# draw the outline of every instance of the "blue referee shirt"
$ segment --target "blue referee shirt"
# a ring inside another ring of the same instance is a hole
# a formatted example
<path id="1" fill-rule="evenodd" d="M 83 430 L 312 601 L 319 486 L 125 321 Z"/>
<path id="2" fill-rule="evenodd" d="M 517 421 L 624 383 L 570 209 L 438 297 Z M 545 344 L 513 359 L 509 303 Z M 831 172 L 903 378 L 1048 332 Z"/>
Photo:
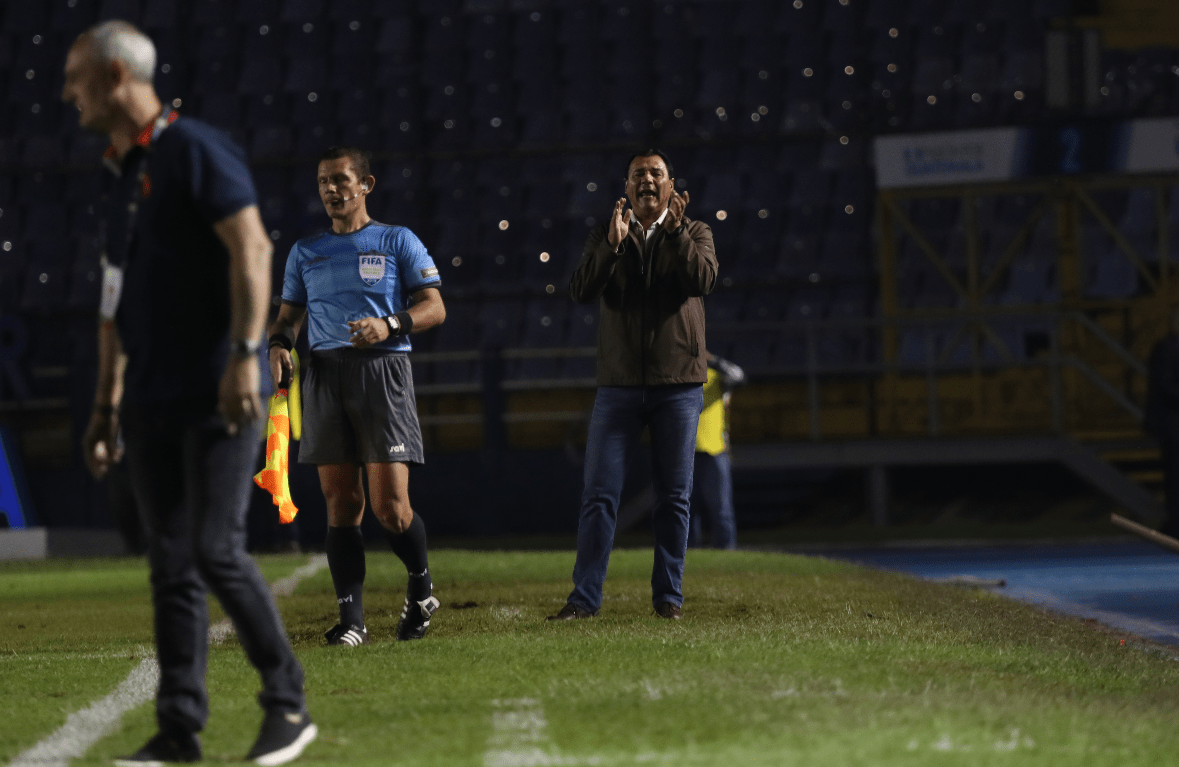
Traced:
<path id="1" fill-rule="evenodd" d="M 329 231 L 300 240 L 293 246 L 286 262 L 282 302 L 307 308 L 309 345 L 312 351 L 351 347 L 348 322 L 370 317 L 382 318 L 407 310 L 411 294 L 421 289 L 441 285 L 438 270 L 421 241 L 407 228 L 371 222 L 354 233 L 339 234 Z M 411 346 L 408 336 L 397 336 L 373 346 L 395 352 L 408 352 Z"/>

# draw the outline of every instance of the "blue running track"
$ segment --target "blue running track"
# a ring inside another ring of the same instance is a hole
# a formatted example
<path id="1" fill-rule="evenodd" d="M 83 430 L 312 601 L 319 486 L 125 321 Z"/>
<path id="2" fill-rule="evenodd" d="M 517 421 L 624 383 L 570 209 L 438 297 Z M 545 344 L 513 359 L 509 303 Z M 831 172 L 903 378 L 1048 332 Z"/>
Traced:
<path id="1" fill-rule="evenodd" d="M 1106 543 L 1058 545 L 864 549 L 823 552 L 826 556 L 931 579 L 971 576 L 985 580 L 1005 579 L 1006 585 L 995 592 L 1059 612 L 1091 619 L 1161 643 L 1179 646 L 1179 555 L 1139 541 L 1113 541 Z"/>

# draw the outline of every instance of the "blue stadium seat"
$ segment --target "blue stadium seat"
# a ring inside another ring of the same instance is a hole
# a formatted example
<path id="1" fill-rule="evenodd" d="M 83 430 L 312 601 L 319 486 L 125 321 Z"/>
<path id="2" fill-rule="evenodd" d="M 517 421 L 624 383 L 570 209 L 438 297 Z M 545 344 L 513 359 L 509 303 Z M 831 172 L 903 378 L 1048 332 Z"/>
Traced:
<path id="1" fill-rule="evenodd" d="M 278 93 L 281 89 L 283 72 L 281 63 L 278 59 L 267 57 L 265 58 L 247 58 L 242 62 L 240 76 L 237 82 L 237 90 L 241 93 L 252 96 Z M 212 65 L 198 69 L 194 81 L 194 88 L 209 76 L 205 74 L 213 71 L 215 66 L 222 62 L 214 62 Z M 224 89 L 220 82 L 207 81 L 207 85 L 199 87 L 199 92 L 211 92 Z"/>
<path id="2" fill-rule="evenodd" d="M 387 54 L 408 53 L 414 49 L 415 36 L 412 18 L 401 16 L 382 18 L 379 23 L 375 46 L 376 53 Z"/>
<path id="3" fill-rule="evenodd" d="M 473 14 L 466 30 L 465 41 L 466 47 L 480 53 L 488 49 L 505 52 L 511 46 L 512 18 L 509 14 L 495 13 Z"/>
<path id="4" fill-rule="evenodd" d="M 67 154 L 64 139 L 59 135 L 34 135 L 26 139 L 20 162 L 27 167 L 46 167 L 58 165 L 66 158 Z"/>
<path id="5" fill-rule="evenodd" d="M 447 304 L 447 321 L 432 331 L 434 351 L 453 351 L 477 349 L 478 340 L 476 335 L 478 306 L 466 301 L 452 301 Z M 470 383 L 478 381 L 478 368 L 476 363 L 471 361 L 430 362 L 429 379 L 436 383 Z"/>
<path id="6" fill-rule="evenodd" d="M 702 208 L 698 215 L 710 220 L 716 211 L 723 210 L 735 212 L 743 208 L 746 198 L 744 180 L 739 172 L 727 171 L 707 175 L 704 179 L 704 187 L 697 202 Z"/>
<path id="7" fill-rule="evenodd" d="M 513 14 L 513 19 L 511 23 L 511 42 L 514 48 L 520 49 L 549 46 L 556 39 L 558 27 L 557 22 L 557 6 L 522 10 Z"/>
<path id="8" fill-rule="evenodd" d="M 599 22 L 601 14 L 600 4 L 583 0 L 571 0 L 560 5 L 561 12 L 558 23 L 558 41 L 566 45 L 574 45 L 601 39 L 599 33 Z"/>
<path id="9" fill-rule="evenodd" d="M 522 305 L 517 301 L 504 301 L 492 300 L 483 303 L 476 317 L 476 323 L 480 347 L 485 348 L 501 348 L 518 346 L 520 339 L 523 320 Z"/>
<path id="10" fill-rule="evenodd" d="M 49 16 L 50 4 L 42 2 L 7 3 L 3 19 L 3 29 L 8 32 L 25 33 L 29 34 L 46 32 L 49 28 Z"/>
<path id="11" fill-rule="evenodd" d="M 568 206 L 569 192 L 568 184 L 558 179 L 530 184 L 527 190 L 524 212 L 530 218 L 538 219 L 547 217 L 553 219 L 563 217 Z"/>
<path id="12" fill-rule="evenodd" d="M 440 51 L 452 56 L 463 48 L 465 26 L 463 14 L 432 13 L 419 21 L 423 23 L 425 33 L 423 42 L 425 51 Z"/>
<path id="13" fill-rule="evenodd" d="M 98 15 L 99 19 L 124 19 L 136 22 L 141 21 L 143 0 L 100 0 Z"/>
<path id="14" fill-rule="evenodd" d="M 423 113 L 425 117 L 434 120 L 457 119 L 470 114 L 470 94 L 466 87 L 463 83 L 455 81 L 432 85 L 425 93 L 425 107 Z"/>
<path id="15" fill-rule="evenodd" d="M 76 260 L 71 268 L 70 273 L 68 290 L 65 296 L 64 307 L 73 310 L 93 310 L 98 308 L 102 282 L 101 271 L 96 253 L 93 259 Z"/>
<path id="16" fill-rule="evenodd" d="M 755 213 L 747 214 L 741 233 L 738 247 L 732 252 L 726 253 L 718 250 L 717 255 L 723 274 L 731 274 L 740 280 L 763 280 L 773 275 L 777 264 L 780 236 L 780 218 L 775 216 L 760 217 Z"/>
<path id="17" fill-rule="evenodd" d="M 71 2 L 67 0 L 52 0 L 52 7 L 50 25 L 53 31 L 62 34 L 66 38 L 72 41 L 76 36 L 96 22 L 97 3 Z"/>
<path id="18" fill-rule="evenodd" d="M 290 123 L 290 101 L 285 95 L 268 93 L 261 95 L 255 95 L 245 100 L 244 122 L 251 127 L 257 127 L 271 125 L 284 125 Z"/>
<path id="19" fill-rule="evenodd" d="M 312 93 L 322 93 L 327 89 L 328 81 L 328 66 L 327 57 L 322 55 L 310 55 L 293 58 L 288 61 L 283 87 L 284 92 L 296 94 L 296 98 Z"/>
<path id="20" fill-rule="evenodd" d="M 281 20 L 291 23 L 318 22 L 324 15 L 324 0 L 282 0 Z"/>
<path id="21" fill-rule="evenodd" d="M 909 0 L 868 0 L 864 15 L 864 21 L 867 26 L 874 28 L 900 27 L 907 24 Z"/>
<path id="22" fill-rule="evenodd" d="M 323 55 L 328 55 L 332 39 L 328 23 L 307 20 L 286 25 L 283 37 L 284 43 L 284 55 L 290 58 Z"/>
<path id="23" fill-rule="evenodd" d="M 732 32 L 746 38 L 759 37 L 777 29 L 778 17 L 782 4 L 776 0 L 747 0 L 737 5 L 736 12 L 732 22 Z"/>
<path id="24" fill-rule="evenodd" d="M 66 281 L 67 269 L 58 265 L 46 265 L 33 263 L 26 270 L 19 308 L 24 311 L 49 312 L 61 308 L 66 299 Z"/>
<path id="25" fill-rule="evenodd" d="M 509 228 L 513 225 L 522 225 L 524 217 L 524 189 L 522 184 L 515 184 L 505 180 L 504 182 L 491 184 L 482 190 L 475 208 L 471 213 L 482 221 L 497 225 L 502 221 L 507 221 Z"/>
<path id="26" fill-rule="evenodd" d="M 563 344 L 570 347 L 585 346 L 597 346 L 599 312 L 598 301 L 585 304 L 578 304 L 570 303 L 569 308 L 569 319 Z M 576 256 L 580 257 L 581 248 L 579 243 Z M 575 263 L 577 258 L 572 259 Z"/>
<path id="27" fill-rule="evenodd" d="M 294 144 L 294 138 L 292 128 L 285 125 L 266 125 L 253 130 L 249 147 L 249 156 L 253 159 L 275 159 L 290 157 Z"/>
<path id="28" fill-rule="evenodd" d="M 541 349 L 562 346 L 566 332 L 565 327 L 568 321 L 569 303 L 563 296 L 528 300 L 524 313 L 523 329 L 520 344 L 526 348 Z M 510 361 L 508 365 L 508 377 L 514 379 L 537 380 L 555 379 L 560 376 L 562 359 L 558 357 L 546 358 L 529 358 Z"/>

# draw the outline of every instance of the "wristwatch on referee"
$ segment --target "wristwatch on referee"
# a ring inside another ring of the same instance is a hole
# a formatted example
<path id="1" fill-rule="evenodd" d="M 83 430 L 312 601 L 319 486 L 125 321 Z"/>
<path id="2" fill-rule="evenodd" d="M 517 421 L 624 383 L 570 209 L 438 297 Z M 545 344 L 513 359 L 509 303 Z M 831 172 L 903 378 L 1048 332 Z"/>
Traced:
<path id="1" fill-rule="evenodd" d="M 413 328 L 413 318 L 409 313 L 403 311 L 383 318 L 388 325 L 391 337 L 395 337 L 409 334 Z"/>

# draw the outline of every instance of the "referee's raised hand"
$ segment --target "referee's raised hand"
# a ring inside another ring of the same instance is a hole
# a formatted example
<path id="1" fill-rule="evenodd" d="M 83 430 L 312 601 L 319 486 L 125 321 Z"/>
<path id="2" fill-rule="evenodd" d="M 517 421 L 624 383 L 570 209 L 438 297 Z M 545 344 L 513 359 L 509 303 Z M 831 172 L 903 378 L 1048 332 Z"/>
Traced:
<path id="1" fill-rule="evenodd" d="M 608 229 L 608 241 L 616 251 L 620 244 L 629 232 L 629 225 L 634 212 L 626 208 L 627 198 L 621 197 L 616 203 Z"/>

